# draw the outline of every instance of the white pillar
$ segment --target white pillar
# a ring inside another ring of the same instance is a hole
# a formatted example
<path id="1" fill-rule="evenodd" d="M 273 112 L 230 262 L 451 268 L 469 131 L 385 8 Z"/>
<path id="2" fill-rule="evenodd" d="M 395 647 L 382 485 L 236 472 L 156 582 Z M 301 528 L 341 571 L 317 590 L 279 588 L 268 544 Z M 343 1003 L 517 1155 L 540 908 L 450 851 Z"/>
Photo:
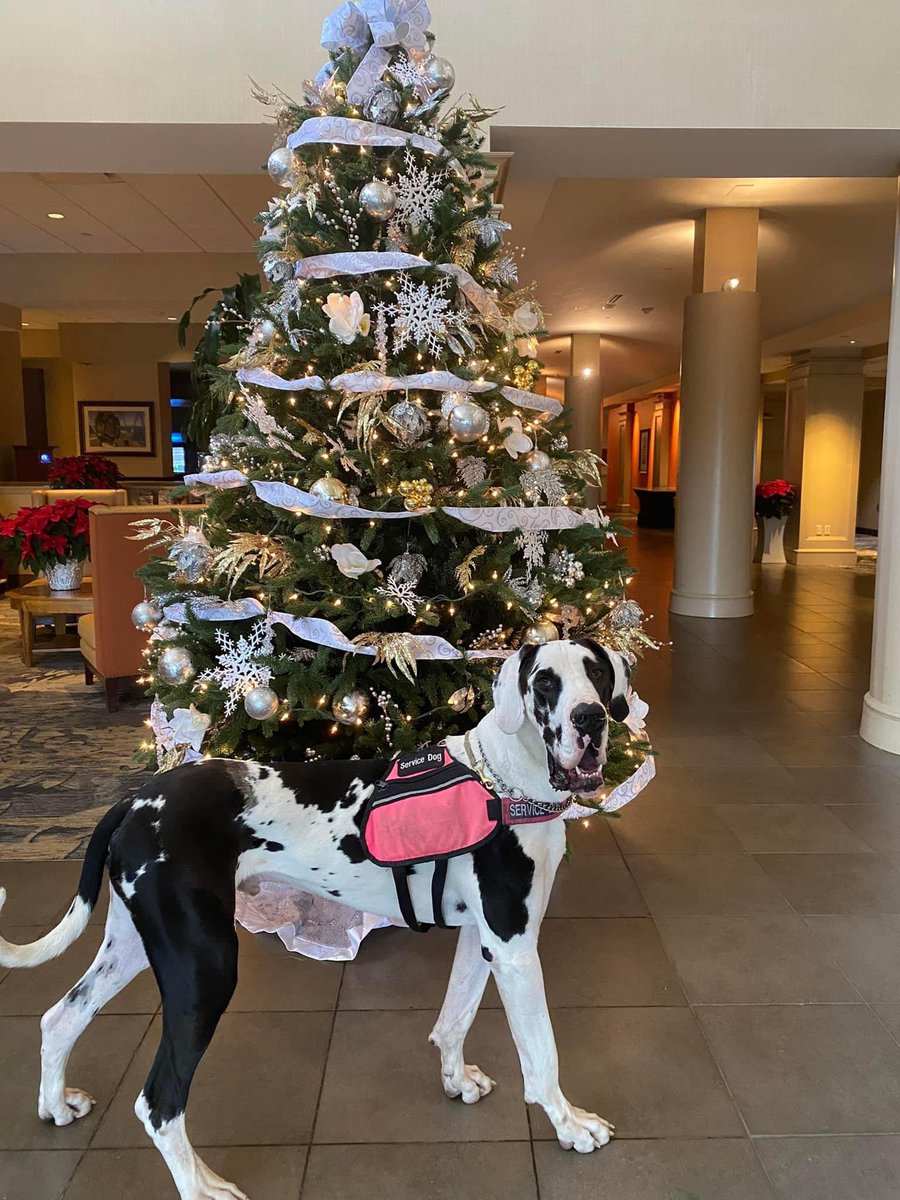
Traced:
<path id="1" fill-rule="evenodd" d="M 900 205 L 899 203 L 895 240 L 893 287 L 886 386 L 874 623 L 874 633 L 870 688 L 865 698 L 860 735 L 872 745 L 895 754 L 900 754 L 900 471 L 897 466 L 900 462 Z"/>
<path id="2" fill-rule="evenodd" d="M 574 449 L 587 449 L 599 454 L 602 443 L 602 389 L 600 372 L 601 368 L 601 335 L 594 333 L 576 333 L 571 336 L 571 365 L 570 374 L 565 383 L 565 406 L 569 427 L 569 442 Z M 599 504 L 599 488 L 587 488 L 586 499 L 588 504 Z"/>

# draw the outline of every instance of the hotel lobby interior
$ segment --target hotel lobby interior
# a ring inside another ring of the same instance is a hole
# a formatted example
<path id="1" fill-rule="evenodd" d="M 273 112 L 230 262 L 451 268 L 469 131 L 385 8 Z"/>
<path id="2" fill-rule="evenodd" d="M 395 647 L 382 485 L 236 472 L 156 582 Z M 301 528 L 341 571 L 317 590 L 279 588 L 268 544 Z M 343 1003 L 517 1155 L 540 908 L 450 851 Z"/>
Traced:
<path id="1" fill-rule="evenodd" d="M 566 1096 L 616 1124 L 615 1138 L 597 1154 L 565 1154 L 544 1111 L 523 1099 L 520 1061 L 492 978 L 466 1049 L 498 1086 L 476 1106 L 443 1095 L 437 1053 L 428 1043 L 453 964 L 455 932 L 375 928 L 347 961 L 316 961 L 285 948 L 291 937 L 239 929 L 238 987 L 193 1082 L 188 1127 L 199 1154 L 254 1200 L 456 1200 L 476 1189 L 507 1200 L 894 1200 L 900 1190 L 900 396 L 900 105 L 890 79 L 900 34 L 895 6 L 875 0 L 882 36 L 864 35 L 840 6 L 742 9 L 680 1 L 633 14 L 579 0 L 560 30 L 543 7 L 431 2 L 432 24 L 463 94 L 507 106 L 488 118 L 493 204 L 544 314 L 530 394 L 564 413 L 570 449 L 602 457 L 602 481 L 587 497 L 618 523 L 629 575 L 622 582 L 652 641 L 634 669 L 657 774 L 625 808 L 567 822 L 567 844 L 540 933 L 540 956 Z M 0 520 L 64 496 L 95 501 L 85 583 L 56 593 L 9 550 L 0 562 L 0 935 L 27 944 L 53 929 L 70 908 L 90 835 L 106 811 L 176 761 L 155 755 L 146 637 L 156 623 L 131 619 L 146 590 L 133 572 L 148 559 L 133 522 L 201 512 L 226 469 L 192 421 L 202 391 L 190 363 L 215 297 L 192 298 L 262 272 L 254 244 L 276 187 L 265 167 L 274 136 L 245 80 L 296 96 L 321 67 L 320 28 L 334 3 L 282 4 L 251 28 L 237 0 L 223 0 L 212 28 L 197 13 L 100 2 L 77 14 L 53 0 L 61 44 L 43 41 L 37 10 L 9 16 L 19 53 L 0 82 Z M 133 1111 L 163 1028 L 160 993 L 151 971 L 140 975 L 98 1014 L 72 1051 L 67 1080 L 97 1099 L 91 1114 L 62 1129 L 37 1118 L 42 1016 L 83 976 L 103 941 L 107 888 L 73 949 L 34 971 L 0 967 L 0 1200 L 151 1200 L 177 1191 Z M 119 469 L 101 488 L 48 480 L 55 463 L 98 450 Z M 771 526 L 753 500 L 761 483 L 792 484 L 790 512 Z M 100 440 L 105 421 L 118 420 L 120 453 Z M 593 61 L 571 66 L 576 31 Z"/>

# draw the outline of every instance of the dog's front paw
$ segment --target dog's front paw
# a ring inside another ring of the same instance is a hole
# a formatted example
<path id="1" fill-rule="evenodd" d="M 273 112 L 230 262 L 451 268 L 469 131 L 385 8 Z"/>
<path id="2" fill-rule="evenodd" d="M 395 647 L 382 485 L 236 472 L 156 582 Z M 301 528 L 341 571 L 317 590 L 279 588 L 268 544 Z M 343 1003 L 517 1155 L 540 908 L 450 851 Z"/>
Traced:
<path id="1" fill-rule="evenodd" d="M 96 1102 L 89 1094 L 78 1089 L 65 1087 L 63 1101 L 57 1105 L 51 1105 L 44 1101 L 43 1095 L 39 1099 L 38 1112 L 41 1119 L 45 1121 L 51 1121 L 58 1126 L 67 1126 L 75 1121 L 88 1115 L 92 1110 Z"/>
<path id="2" fill-rule="evenodd" d="M 204 1163 L 198 1159 L 197 1164 L 198 1168 L 196 1184 L 188 1193 L 189 1200 L 248 1200 L 245 1194 L 233 1184 L 221 1178 Z"/>
<path id="3" fill-rule="evenodd" d="M 461 1097 L 465 1104 L 473 1104 L 489 1094 L 497 1084 L 476 1066 L 464 1065 L 461 1072 L 442 1073 L 442 1081 L 445 1092 L 451 1098 Z"/>
<path id="4" fill-rule="evenodd" d="M 586 1154 L 606 1145 L 614 1135 L 615 1127 L 597 1115 L 567 1104 L 567 1111 L 554 1124 L 560 1145 L 567 1150 L 573 1149 L 577 1152 Z"/>

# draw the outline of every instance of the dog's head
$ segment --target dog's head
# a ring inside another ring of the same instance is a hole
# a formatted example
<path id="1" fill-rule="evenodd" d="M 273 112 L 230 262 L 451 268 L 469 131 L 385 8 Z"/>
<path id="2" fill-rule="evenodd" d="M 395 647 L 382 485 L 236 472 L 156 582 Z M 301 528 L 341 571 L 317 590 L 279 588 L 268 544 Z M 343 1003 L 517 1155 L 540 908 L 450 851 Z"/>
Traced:
<path id="1" fill-rule="evenodd" d="M 519 734 L 530 727 L 542 740 L 546 750 L 550 784 L 561 792 L 590 795 L 602 788 L 609 733 L 609 719 L 624 721 L 630 712 L 627 697 L 629 682 L 628 665 L 621 654 L 588 639 L 524 646 L 504 664 L 494 683 L 494 709 L 497 725 L 506 734 Z"/>

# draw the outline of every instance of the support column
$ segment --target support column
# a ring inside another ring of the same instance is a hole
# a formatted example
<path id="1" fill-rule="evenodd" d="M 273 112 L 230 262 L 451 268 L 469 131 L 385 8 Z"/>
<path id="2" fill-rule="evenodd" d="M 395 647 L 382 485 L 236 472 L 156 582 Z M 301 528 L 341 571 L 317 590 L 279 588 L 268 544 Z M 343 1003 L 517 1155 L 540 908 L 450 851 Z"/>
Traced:
<path id="1" fill-rule="evenodd" d="M 799 486 L 801 499 L 788 524 L 784 543 L 788 561 L 796 565 L 837 566 L 856 563 L 855 536 L 864 382 L 862 353 L 841 349 L 812 351 L 794 357 L 788 372 L 785 438 L 785 478 Z"/>
<path id="2" fill-rule="evenodd" d="M 681 615 L 718 618 L 744 617 L 752 614 L 751 559 L 753 528 L 754 463 L 760 388 L 760 298 L 755 289 L 758 209 L 709 210 L 697 223 L 695 254 L 695 293 L 686 299 L 684 312 L 674 582 L 669 611 Z"/>
<path id="3" fill-rule="evenodd" d="M 894 259 L 893 286 L 886 387 L 874 621 L 874 633 L 870 688 L 865 698 L 860 732 L 863 739 L 875 746 L 895 754 L 900 754 L 900 577 L 900 472 L 896 469 L 900 458 L 900 203 L 898 205 Z"/>
<path id="4" fill-rule="evenodd" d="M 572 447 L 578 449 L 588 449 L 600 454 L 602 430 L 602 393 L 600 367 L 601 335 L 593 333 L 576 333 L 571 336 L 571 367 L 570 374 L 565 383 L 565 406 L 569 427 L 568 437 Z M 586 492 L 587 504 L 596 504 L 599 499 L 599 488 L 588 488 Z"/>
<path id="5" fill-rule="evenodd" d="M 0 306 L 0 418 L 0 479 L 12 479 L 14 472 L 13 446 L 26 444 L 26 427 L 21 354 L 21 312 L 5 304 Z"/>

